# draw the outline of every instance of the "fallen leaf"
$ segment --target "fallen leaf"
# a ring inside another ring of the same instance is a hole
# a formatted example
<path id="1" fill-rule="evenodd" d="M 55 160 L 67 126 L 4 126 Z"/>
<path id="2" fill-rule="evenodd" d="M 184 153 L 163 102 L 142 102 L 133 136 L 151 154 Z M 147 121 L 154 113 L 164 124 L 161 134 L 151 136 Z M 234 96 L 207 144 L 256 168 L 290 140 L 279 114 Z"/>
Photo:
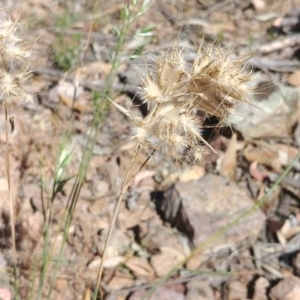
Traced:
<path id="1" fill-rule="evenodd" d="M 132 257 L 125 263 L 126 267 L 132 271 L 137 277 L 152 277 L 154 274 L 153 268 L 150 265 L 145 258 L 139 257 Z"/>
<path id="2" fill-rule="evenodd" d="M 131 275 L 127 274 L 123 274 L 119 272 L 116 272 L 115 276 L 109 281 L 108 286 L 111 290 L 117 290 L 129 287 L 133 285 L 133 279 Z"/>
<path id="3" fill-rule="evenodd" d="M 279 154 L 274 148 L 269 145 L 265 143 L 261 143 L 261 144 L 255 146 L 253 145 L 248 145 L 244 151 L 243 152 L 244 157 L 250 162 L 255 162 L 260 163 L 273 168 L 276 172 L 280 172 L 281 170 L 281 163 L 279 158 Z"/>
<path id="4" fill-rule="evenodd" d="M 248 145 L 243 152 L 243 154 L 248 161 L 253 162 L 260 163 L 273 168 L 276 172 L 280 173 L 283 167 L 288 165 L 292 160 L 300 151 L 296 148 L 288 145 L 280 144 L 269 144 L 265 142 L 261 142 L 254 145 Z"/>
<path id="5" fill-rule="evenodd" d="M 104 265 L 105 268 L 113 268 L 117 266 L 125 261 L 125 258 L 121 256 L 117 256 L 113 257 L 109 257 L 105 258 Z M 95 257 L 88 265 L 88 269 L 95 269 L 99 268 L 101 261 L 102 258 L 98 256 L 99 257 Z"/>
<path id="6" fill-rule="evenodd" d="M 227 146 L 227 148 L 223 156 L 220 167 L 220 174 L 224 175 L 233 180 L 235 177 L 236 168 L 237 162 L 236 156 L 237 146 L 237 134 L 233 133 L 232 137 L 229 142 Z"/>

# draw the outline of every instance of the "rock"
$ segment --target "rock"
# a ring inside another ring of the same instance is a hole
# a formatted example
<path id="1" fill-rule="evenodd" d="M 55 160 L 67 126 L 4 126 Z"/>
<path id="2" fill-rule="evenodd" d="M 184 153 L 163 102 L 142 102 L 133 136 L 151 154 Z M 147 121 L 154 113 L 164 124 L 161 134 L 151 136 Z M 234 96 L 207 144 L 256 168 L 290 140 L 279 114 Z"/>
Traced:
<path id="1" fill-rule="evenodd" d="M 231 121 L 236 129 L 241 132 L 245 139 L 250 139 L 272 137 L 285 137 L 291 133 L 295 124 L 296 124 L 299 119 L 300 111 L 299 98 L 300 92 L 300 88 L 281 86 L 267 96 L 263 95 L 263 99 L 259 99 L 255 96 L 257 99 L 253 99 L 253 105 L 243 104 L 236 106 L 235 112 L 231 117 Z"/>
<path id="2" fill-rule="evenodd" d="M 11 300 L 14 298 L 13 295 L 13 290 L 10 285 L 9 282 L 9 276 L 6 272 L 7 268 L 7 262 L 2 252 L 0 252 L 0 266 L 1 270 L 0 283 L 0 299 L 3 300 Z"/>
<path id="3" fill-rule="evenodd" d="M 130 248 L 131 239 L 120 229 L 116 228 L 113 232 L 111 239 L 111 241 L 107 248 L 107 252 L 106 256 L 107 258 L 122 255 Z M 101 234 L 100 239 L 99 237 L 98 250 L 101 254 L 104 247 L 104 246 L 107 233 L 107 229 L 105 229 Z"/>
<path id="4" fill-rule="evenodd" d="M 268 280 L 266 278 L 262 277 L 261 277 L 257 279 L 255 283 L 254 292 L 253 300 L 266 300 L 268 299 L 267 294 L 267 288 L 268 288 L 270 284 Z"/>
<path id="5" fill-rule="evenodd" d="M 300 276 L 300 252 L 298 252 L 292 261 L 292 265 L 294 269 L 296 274 L 299 276 Z"/>
<path id="6" fill-rule="evenodd" d="M 140 224 L 145 225 L 143 230 L 141 227 L 141 231 L 144 232 L 141 241 L 141 243 L 145 249 L 152 253 L 165 247 L 167 248 L 171 248 L 183 254 L 183 255 L 187 255 L 191 253 L 190 245 L 188 240 L 185 236 L 180 234 L 177 230 L 163 225 L 161 221 L 157 215 L 157 218 L 152 218 L 148 224 Z M 159 223 L 157 219 L 159 219 Z"/>
<path id="7" fill-rule="evenodd" d="M 246 284 L 239 281 L 231 281 L 228 285 L 228 289 L 227 291 L 228 295 L 227 299 L 230 300 L 235 300 L 246 299 L 247 297 L 247 288 Z"/>
<path id="8" fill-rule="evenodd" d="M 152 300 L 164 300 L 168 299 L 177 300 L 183 300 L 185 299 L 184 292 L 185 287 L 181 284 L 169 284 L 157 288 L 150 296 L 145 299 Z M 146 291 L 144 290 L 139 290 L 135 292 L 127 299 L 132 300 L 139 300 L 145 295 Z"/>
<path id="9" fill-rule="evenodd" d="M 300 298 L 300 279 L 298 278 L 293 276 L 289 276 L 284 278 L 272 288 L 270 294 L 270 298 L 273 300 L 284 300 L 282 299 L 289 300 L 299 300 Z"/>
<path id="10" fill-rule="evenodd" d="M 165 191 L 160 199 L 157 199 L 157 207 L 158 211 L 164 220 L 168 221 L 188 236 L 196 247 L 207 240 L 213 234 L 217 231 L 223 229 L 235 219 L 246 211 L 252 208 L 253 202 L 245 191 L 235 184 L 220 176 L 209 174 L 198 180 L 187 182 L 178 182 Z M 240 219 L 237 224 L 223 233 L 218 239 L 213 241 L 211 246 L 215 246 L 227 244 L 234 244 L 242 241 L 248 238 L 256 237 L 262 228 L 265 221 L 265 216 L 259 209 Z"/>
<path id="11" fill-rule="evenodd" d="M 198 280 L 192 280 L 194 281 L 190 281 L 187 285 L 187 292 L 185 300 L 213 300 L 215 299 L 213 291 L 209 284 L 207 282 Z"/>
<path id="12" fill-rule="evenodd" d="M 160 249 L 160 253 L 152 255 L 150 261 L 158 277 L 162 277 L 166 275 L 170 270 L 177 266 L 179 262 L 183 260 L 185 257 L 182 253 L 173 248 L 169 247 L 161 247 Z"/>
<path id="13" fill-rule="evenodd" d="M 120 291 L 122 295 L 122 293 L 121 290 L 124 289 L 128 288 L 134 285 L 134 281 L 132 277 L 128 274 L 127 276 L 117 271 L 116 273 L 111 279 L 107 285 L 110 291 Z M 117 299 L 119 299 L 118 297 Z"/>

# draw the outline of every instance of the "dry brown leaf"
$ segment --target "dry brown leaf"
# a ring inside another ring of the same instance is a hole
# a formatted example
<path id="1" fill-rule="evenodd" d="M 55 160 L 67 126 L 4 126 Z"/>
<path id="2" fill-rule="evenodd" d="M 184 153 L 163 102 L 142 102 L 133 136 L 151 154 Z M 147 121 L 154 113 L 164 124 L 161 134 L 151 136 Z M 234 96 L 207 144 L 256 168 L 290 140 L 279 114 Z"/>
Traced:
<path id="1" fill-rule="evenodd" d="M 233 180 L 235 178 L 235 174 L 237 162 L 236 154 L 237 148 L 237 134 L 233 133 L 232 137 L 229 142 L 227 146 L 227 148 L 223 156 L 220 167 L 220 172 L 223 176 L 224 175 Z"/>
<path id="2" fill-rule="evenodd" d="M 243 153 L 243 154 L 248 161 L 260 163 L 273 168 L 276 172 L 280 172 L 281 170 L 281 165 L 278 152 L 269 145 L 265 144 L 262 144 L 255 147 L 252 145 L 247 146 Z"/>
<path id="3" fill-rule="evenodd" d="M 125 263 L 126 267 L 130 269 L 137 277 L 151 277 L 154 275 L 154 271 L 152 267 L 150 265 L 145 258 L 139 257 L 132 257 Z"/>
<path id="4" fill-rule="evenodd" d="M 121 256 L 117 256 L 113 257 L 109 257 L 105 258 L 104 267 L 107 268 L 113 268 L 117 266 L 125 261 L 125 258 Z M 88 269 L 95 269 L 99 268 L 101 261 L 101 256 L 100 258 L 99 256 L 94 259 L 88 264 Z"/>
<path id="5" fill-rule="evenodd" d="M 100 74 L 104 76 L 105 76 L 110 72 L 111 68 L 111 64 L 106 63 L 101 61 L 95 61 L 97 62 L 92 62 L 83 66 L 81 69 L 77 70 L 76 70 L 73 72 L 75 75 L 78 70 L 82 76 L 91 76 Z"/>
<path id="6" fill-rule="evenodd" d="M 278 151 L 280 163 L 284 166 L 286 166 L 291 162 L 294 157 L 298 155 L 299 151 L 299 149 L 295 147 L 289 145 L 281 144 L 274 144 L 274 148 Z"/>
<path id="7" fill-rule="evenodd" d="M 77 101 L 73 101 L 73 99 L 68 97 L 68 96 L 62 94 L 60 95 L 59 96 L 60 100 L 66 105 L 70 108 L 74 109 L 82 113 L 87 113 L 92 111 L 92 106 L 88 105 L 81 104 L 76 102 Z"/>
<path id="8" fill-rule="evenodd" d="M 92 292 L 90 288 L 88 287 L 86 287 L 83 298 L 83 300 L 91 300 L 92 298 Z"/>
<path id="9" fill-rule="evenodd" d="M 253 145 L 248 145 L 243 153 L 245 157 L 248 161 L 253 162 L 260 163 L 273 168 L 277 173 L 281 172 L 283 166 L 287 166 L 291 161 L 300 151 L 296 148 L 288 145 L 280 144 L 268 144 L 265 142 L 261 142 L 255 146 Z"/>
<path id="10" fill-rule="evenodd" d="M 286 244 L 287 242 L 287 241 L 300 232 L 300 226 L 293 226 L 291 221 L 290 219 L 286 219 L 282 227 L 276 232 L 277 236 L 278 239 L 281 244 Z"/>
<path id="11" fill-rule="evenodd" d="M 128 274 L 122 274 L 119 272 L 117 272 L 115 276 L 112 278 L 108 284 L 108 287 L 113 290 L 117 290 L 129 287 L 133 285 L 133 278 Z"/>

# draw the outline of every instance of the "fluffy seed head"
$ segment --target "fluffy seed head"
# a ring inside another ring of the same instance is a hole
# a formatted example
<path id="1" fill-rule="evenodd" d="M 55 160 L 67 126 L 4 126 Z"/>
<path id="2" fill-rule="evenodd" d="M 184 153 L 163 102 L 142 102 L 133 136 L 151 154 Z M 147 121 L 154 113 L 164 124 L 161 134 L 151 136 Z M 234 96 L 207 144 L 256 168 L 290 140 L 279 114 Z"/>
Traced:
<path id="1" fill-rule="evenodd" d="M 24 86 L 25 82 L 29 75 L 28 68 L 28 60 L 30 53 L 27 45 L 26 45 L 17 37 L 16 33 L 17 29 L 16 24 L 9 20 L 4 20 L 0 19 L 0 88 L 0 100 L 7 99 L 11 96 L 15 96 L 23 98 L 23 99 L 28 97 L 24 91 Z"/>
<path id="2" fill-rule="evenodd" d="M 235 103 L 246 100 L 248 96 L 248 90 L 242 85 L 251 77 L 242 70 L 246 59 L 238 60 L 232 59 L 229 52 L 224 51 L 215 44 L 208 49 L 200 48 L 192 65 L 188 65 L 181 50 L 177 49 L 165 52 L 157 58 L 144 80 L 142 88 L 143 101 L 148 105 L 149 113 L 144 119 L 135 115 L 130 111 L 113 102 L 116 106 L 132 120 L 134 124 L 132 131 L 132 139 L 136 140 L 140 145 L 147 149 L 152 148 L 163 150 L 170 153 L 176 160 L 188 155 L 197 160 L 201 159 L 201 155 L 204 143 L 210 147 L 201 134 L 201 129 L 206 116 L 216 116 L 221 123 L 225 121 Z"/>
<path id="3" fill-rule="evenodd" d="M 224 121 L 227 117 L 235 103 L 239 101 L 244 101 L 248 96 L 248 90 L 243 84 L 250 79 L 249 73 L 245 73 L 243 69 L 246 59 L 232 59 L 229 52 L 227 52 L 214 44 L 214 47 L 206 49 L 200 48 L 196 56 L 191 73 L 192 78 L 189 83 L 189 90 L 194 99 L 194 104 L 196 108 L 206 114 L 215 116 L 219 118 L 220 122 Z"/>

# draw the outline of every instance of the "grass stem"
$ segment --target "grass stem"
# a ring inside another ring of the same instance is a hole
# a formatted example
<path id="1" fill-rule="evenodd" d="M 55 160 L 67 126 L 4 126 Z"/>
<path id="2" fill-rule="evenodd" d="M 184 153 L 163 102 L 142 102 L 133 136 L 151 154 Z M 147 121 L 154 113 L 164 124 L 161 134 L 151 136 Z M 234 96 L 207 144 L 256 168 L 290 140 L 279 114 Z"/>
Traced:
<path id="1" fill-rule="evenodd" d="M 121 206 L 124 194 L 125 194 L 129 184 L 131 180 L 130 180 L 129 176 L 133 166 L 135 162 L 140 149 L 140 145 L 138 145 L 133 156 L 124 178 L 123 181 L 114 211 L 112 219 L 110 223 L 108 232 L 105 241 L 102 253 L 102 255 L 100 264 L 97 277 L 96 290 L 94 296 L 94 300 L 95 298 L 98 293 L 103 273 L 104 266 L 104 262 L 106 257 L 108 246 L 110 242 L 117 219 Z"/>

